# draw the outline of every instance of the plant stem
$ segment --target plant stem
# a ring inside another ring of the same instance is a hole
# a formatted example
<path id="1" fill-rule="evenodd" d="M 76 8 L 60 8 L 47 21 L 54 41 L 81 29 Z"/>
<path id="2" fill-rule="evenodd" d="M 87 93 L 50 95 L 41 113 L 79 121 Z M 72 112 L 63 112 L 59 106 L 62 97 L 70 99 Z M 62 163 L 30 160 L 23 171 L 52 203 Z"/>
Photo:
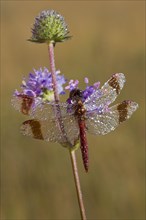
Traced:
<path id="1" fill-rule="evenodd" d="M 54 94 L 54 98 L 55 102 L 58 102 L 59 101 L 59 97 L 57 85 L 56 74 L 55 64 L 54 51 L 54 46 L 53 42 L 50 42 L 48 48 L 49 55 L 50 61 L 50 69 L 52 76 L 52 81 Z"/>
<path id="2" fill-rule="evenodd" d="M 63 121 L 62 119 L 60 107 L 59 102 L 59 98 L 57 82 L 56 77 L 55 59 L 54 52 L 54 46 L 53 42 L 50 42 L 48 46 L 49 57 L 50 61 L 50 68 L 52 79 L 52 83 L 54 95 L 54 100 L 56 104 L 57 102 L 57 105 L 54 104 L 54 110 L 56 118 L 56 122 L 60 131 L 62 135 L 63 142 L 67 143 L 70 147 L 70 144 L 67 137 L 64 127 Z"/>
<path id="3" fill-rule="evenodd" d="M 74 177 L 76 188 L 77 194 L 80 210 L 82 220 L 86 220 L 85 208 L 84 207 L 82 195 L 80 183 L 78 172 L 76 159 L 75 152 L 70 150 L 70 154 L 71 158 L 72 166 Z M 52 76 L 52 80 L 54 95 L 54 99 L 57 104 L 59 101 L 59 97 L 57 85 L 56 74 L 55 64 L 54 51 L 54 46 L 53 42 L 50 42 L 48 48 L 50 63 L 50 69 Z M 57 114 L 55 115 L 57 116 L 56 121 L 62 134 L 62 138 L 63 137 L 65 142 L 71 147 L 66 134 L 63 123 L 61 114 L 60 107 L 59 105 L 54 105 L 55 110 Z"/>
<path id="4" fill-rule="evenodd" d="M 72 166 L 74 177 L 76 189 L 78 200 L 79 205 L 80 209 L 80 212 L 82 220 L 87 220 L 85 211 L 85 207 L 84 206 L 82 193 L 81 188 L 79 176 L 78 171 L 75 152 L 74 150 L 72 151 L 70 151 L 70 155 L 72 164 Z"/>

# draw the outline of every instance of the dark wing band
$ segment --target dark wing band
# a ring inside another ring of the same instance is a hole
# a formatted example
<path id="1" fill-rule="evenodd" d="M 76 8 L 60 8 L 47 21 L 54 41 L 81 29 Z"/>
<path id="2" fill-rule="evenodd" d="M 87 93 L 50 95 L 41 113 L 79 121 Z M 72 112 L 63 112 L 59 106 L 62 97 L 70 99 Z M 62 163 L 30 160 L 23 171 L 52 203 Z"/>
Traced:
<path id="1" fill-rule="evenodd" d="M 102 105 L 103 106 L 108 105 L 115 101 L 115 100 L 120 93 L 120 92 L 122 89 L 126 80 L 125 81 L 125 77 L 123 73 L 115 73 L 117 74 L 113 74 L 111 78 L 103 85 L 101 89 L 96 90 L 93 94 L 86 99 L 84 104 L 87 111 L 90 110 L 88 111 L 92 110 L 98 106 L 98 107 Z"/>
<path id="2" fill-rule="evenodd" d="M 108 110 L 107 112 L 103 112 L 102 114 L 98 114 L 95 112 L 90 114 L 90 115 L 86 121 L 86 123 L 87 131 L 95 135 L 104 135 L 114 130 L 120 123 L 125 121 L 130 118 L 133 113 L 135 112 L 138 107 L 138 104 L 135 102 L 128 100 L 126 100 L 119 104 L 115 105 Z"/>

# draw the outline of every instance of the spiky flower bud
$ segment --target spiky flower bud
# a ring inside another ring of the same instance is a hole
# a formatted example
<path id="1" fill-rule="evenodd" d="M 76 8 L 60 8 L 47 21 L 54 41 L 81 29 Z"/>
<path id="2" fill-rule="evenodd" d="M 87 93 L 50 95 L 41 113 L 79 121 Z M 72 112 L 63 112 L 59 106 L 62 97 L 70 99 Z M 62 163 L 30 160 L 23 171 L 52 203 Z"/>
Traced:
<path id="1" fill-rule="evenodd" d="M 53 10 L 44 10 L 35 18 L 35 22 L 32 29 L 32 35 L 31 39 L 28 40 L 30 41 L 40 43 L 46 43 L 53 42 L 54 44 L 57 42 L 62 42 L 67 39 L 71 37 L 69 36 L 68 35 L 69 31 L 68 30 L 67 25 L 64 20 L 64 17 L 62 16 L 57 12 Z"/>

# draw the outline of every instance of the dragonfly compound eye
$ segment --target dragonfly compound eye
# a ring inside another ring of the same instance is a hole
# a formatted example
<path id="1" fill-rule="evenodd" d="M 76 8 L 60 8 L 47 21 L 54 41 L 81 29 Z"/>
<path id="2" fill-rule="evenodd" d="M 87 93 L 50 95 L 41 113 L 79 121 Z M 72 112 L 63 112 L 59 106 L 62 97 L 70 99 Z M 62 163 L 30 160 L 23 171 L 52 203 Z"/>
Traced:
<path id="1" fill-rule="evenodd" d="M 83 95 L 82 96 L 82 91 L 78 89 L 74 89 L 70 92 L 70 96 L 69 96 L 71 100 L 78 100 L 82 99 Z"/>

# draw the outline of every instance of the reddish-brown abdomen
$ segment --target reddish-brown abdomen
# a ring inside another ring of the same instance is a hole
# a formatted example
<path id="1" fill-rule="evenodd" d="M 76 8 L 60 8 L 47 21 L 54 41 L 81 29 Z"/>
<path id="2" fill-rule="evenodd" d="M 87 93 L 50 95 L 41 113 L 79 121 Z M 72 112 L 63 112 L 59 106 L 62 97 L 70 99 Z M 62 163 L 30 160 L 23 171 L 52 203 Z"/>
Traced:
<path id="1" fill-rule="evenodd" d="M 86 132 L 85 127 L 85 121 L 80 119 L 79 119 L 78 123 L 79 123 L 80 136 L 80 140 L 81 146 L 80 145 L 82 156 L 84 167 L 86 171 L 87 172 L 88 172 L 89 162 L 88 147 Z"/>

